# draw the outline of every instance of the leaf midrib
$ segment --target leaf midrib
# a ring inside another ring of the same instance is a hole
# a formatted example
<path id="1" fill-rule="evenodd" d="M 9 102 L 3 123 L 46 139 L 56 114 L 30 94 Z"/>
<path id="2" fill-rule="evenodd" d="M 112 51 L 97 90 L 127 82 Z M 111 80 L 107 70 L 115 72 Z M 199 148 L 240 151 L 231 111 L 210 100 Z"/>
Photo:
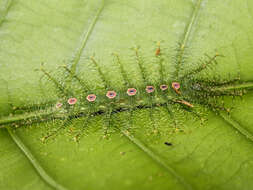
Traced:
<path id="1" fill-rule="evenodd" d="M 9 125 L 14 124 L 27 120 L 32 120 L 28 123 L 36 123 L 36 118 L 38 118 L 42 117 L 43 119 L 44 117 L 48 118 L 42 121 L 47 121 L 51 119 L 61 119 L 66 117 L 64 116 L 61 117 L 61 114 L 58 115 L 58 117 L 50 117 L 50 115 L 55 114 L 53 113 L 57 114 L 57 111 L 53 111 L 53 107 L 52 105 L 47 107 L 46 105 L 44 109 L 42 109 L 36 110 L 32 112 L 21 114 L 13 115 L 5 117 L 1 117 L 0 120 L 0 128 L 4 128 L 5 126 L 3 125 L 11 124 Z M 243 82 L 239 84 L 233 85 L 229 85 L 220 87 L 218 86 L 210 90 L 212 91 L 222 91 L 226 90 L 247 89 L 252 89 L 253 87 L 253 81 L 248 81 L 250 82 Z M 131 109 L 135 110 L 139 109 L 143 109 L 147 108 L 156 107 L 166 106 L 166 102 L 163 101 L 148 105 L 140 104 L 137 103 L 134 107 L 131 108 L 116 106 L 115 110 L 115 114 L 117 112 L 129 111 Z M 85 112 L 80 112 L 73 115 L 68 115 L 68 117 L 73 118 L 85 116 L 88 114 Z M 106 113 L 106 111 L 101 109 L 96 112 L 94 112 L 94 115 L 98 115 Z M 165 98 L 169 101 L 173 102 L 173 97 L 172 99 L 168 98 L 169 99 Z M 42 107 L 42 103 L 35 106 L 38 107 Z M 177 104 L 181 103 L 175 102 L 173 103 Z"/>

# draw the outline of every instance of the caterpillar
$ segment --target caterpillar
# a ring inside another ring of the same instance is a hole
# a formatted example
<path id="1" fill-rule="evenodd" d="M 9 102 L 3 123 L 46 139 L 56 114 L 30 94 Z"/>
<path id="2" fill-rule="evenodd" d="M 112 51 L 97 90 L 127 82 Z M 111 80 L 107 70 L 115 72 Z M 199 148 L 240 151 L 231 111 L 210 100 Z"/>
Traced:
<path id="1" fill-rule="evenodd" d="M 70 69 L 71 65 L 65 65 L 61 68 L 65 69 L 66 75 L 72 76 L 71 81 L 76 83 L 82 91 L 82 94 L 77 94 L 66 86 L 58 79 L 45 69 L 44 65 L 41 65 L 40 71 L 47 78 L 49 82 L 53 84 L 56 90 L 58 98 L 54 105 L 50 104 L 43 108 L 46 111 L 38 116 L 34 115 L 28 116 L 24 119 L 15 121 L 13 125 L 22 125 L 27 123 L 36 121 L 40 122 L 52 119 L 59 119 L 66 120 L 79 117 L 91 117 L 95 115 L 105 114 L 108 125 L 104 131 L 106 136 L 110 123 L 111 117 L 113 114 L 129 110 L 130 116 L 127 129 L 131 129 L 131 113 L 136 109 L 150 108 L 150 117 L 153 121 L 153 107 L 160 106 L 165 107 L 171 116 L 171 108 L 173 104 L 181 105 L 183 110 L 194 113 L 195 105 L 201 105 L 212 109 L 216 111 L 223 110 L 230 110 L 217 100 L 217 97 L 230 96 L 241 96 L 245 93 L 241 89 L 231 88 L 227 88 L 228 85 L 232 86 L 237 84 L 238 80 L 217 81 L 200 79 L 196 77 L 199 73 L 206 71 L 213 66 L 217 64 L 217 58 L 221 55 L 217 53 L 213 56 L 207 56 L 207 59 L 201 62 L 198 67 L 189 71 L 175 79 L 168 78 L 165 73 L 166 63 L 164 55 L 161 49 L 160 42 L 158 42 L 154 58 L 155 62 L 159 69 L 160 81 L 155 83 L 149 80 L 149 74 L 139 48 L 134 48 L 135 62 L 143 82 L 143 86 L 135 86 L 133 81 L 131 81 L 123 63 L 122 62 L 119 55 L 115 53 L 113 54 L 115 66 L 117 66 L 123 82 L 124 88 L 114 90 L 99 63 L 94 56 L 90 57 L 92 66 L 97 73 L 103 84 L 104 88 L 103 92 L 97 93 L 89 88 L 86 82 L 77 74 L 72 74 Z M 157 131 L 154 121 L 153 124 L 154 131 Z M 79 134 L 75 136 L 76 141 L 81 135 Z M 6 124 L 6 121 L 3 120 L 0 125 Z M 44 140 L 53 135 L 48 135 Z M 197 112 L 195 115 L 199 115 Z"/>

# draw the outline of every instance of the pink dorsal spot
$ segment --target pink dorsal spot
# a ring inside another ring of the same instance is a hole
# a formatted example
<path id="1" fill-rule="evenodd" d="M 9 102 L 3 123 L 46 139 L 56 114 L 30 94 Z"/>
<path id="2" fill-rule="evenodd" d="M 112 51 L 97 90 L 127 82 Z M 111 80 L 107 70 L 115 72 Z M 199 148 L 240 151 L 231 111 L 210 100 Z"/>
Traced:
<path id="1" fill-rule="evenodd" d="M 114 91 L 108 91 L 106 95 L 109 99 L 112 99 L 116 97 L 117 93 Z"/>
<path id="2" fill-rule="evenodd" d="M 94 102 L 96 99 L 96 95 L 95 94 L 91 94 L 87 96 L 86 99 L 90 102 Z"/>
<path id="3" fill-rule="evenodd" d="M 56 106 L 56 108 L 61 108 L 63 104 L 61 103 L 57 103 Z"/>
<path id="4" fill-rule="evenodd" d="M 132 96 L 136 95 L 137 91 L 135 88 L 130 88 L 127 90 L 127 94 L 130 96 Z"/>
<path id="5" fill-rule="evenodd" d="M 172 88 L 177 91 L 180 89 L 180 83 L 176 82 L 172 82 Z"/>
<path id="6" fill-rule="evenodd" d="M 148 93 L 150 93 L 154 92 L 155 88 L 152 86 L 146 86 L 146 92 Z"/>
<path id="7" fill-rule="evenodd" d="M 76 98 L 69 98 L 68 100 L 68 104 L 71 105 L 72 105 L 76 104 L 77 100 Z"/>
<path id="8" fill-rule="evenodd" d="M 162 84 L 164 85 L 160 85 L 160 89 L 163 91 L 169 88 L 167 87 L 169 86 Z"/>

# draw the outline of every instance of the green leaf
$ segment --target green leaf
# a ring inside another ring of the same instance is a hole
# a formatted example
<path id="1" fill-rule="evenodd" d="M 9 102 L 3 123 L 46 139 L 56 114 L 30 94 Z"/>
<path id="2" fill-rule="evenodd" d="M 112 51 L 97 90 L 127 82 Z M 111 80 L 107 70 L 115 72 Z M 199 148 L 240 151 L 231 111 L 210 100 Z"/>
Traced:
<path id="1" fill-rule="evenodd" d="M 249 0 L 148 0 L 123 1 L 109 0 L 64 1 L 56 0 L 21 1 L 9 0 L 0 0 L 0 144 L 0 189 L 12 190 L 39 189 L 75 190 L 76 189 L 175 189 L 224 190 L 228 189 L 249 190 L 253 185 L 253 148 L 253 111 L 252 77 L 253 3 Z M 159 85 L 165 81 L 171 89 L 171 83 L 180 81 L 182 91 L 181 96 L 172 89 L 165 95 L 167 102 L 161 96 L 162 92 L 157 90 L 156 96 L 150 96 L 144 91 L 146 85 Z M 107 90 L 115 90 L 124 101 L 112 105 L 105 95 Z M 206 88 L 208 93 L 191 91 L 191 86 L 198 88 L 196 81 L 202 79 L 213 88 Z M 137 101 L 130 99 L 125 93 L 128 87 L 137 88 Z M 248 91 L 244 96 L 235 97 L 228 95 L 219 97 L 223 92 L 238 93 L 243 89 Z M 85 96 L 92 93 L 97 95 L 96 104 L 88 103 Z M 76 97 L 78 102 L 73 106 L 66 105 L 67 98 Z M 225 83 L 239 76 L 241 80 L 227 85 L 218 85 L 214 82 Z M 61 101 L 64 105 L 58 112 L 54 105 Z M 157 41 L 161 42 L 161 55 L 157 55 Z M 223 110 L 211 109 L 219 105 Z M 189 76 L 184 80 L 180 80 L 183 75 Z M 208 70 L 201 68 L 207 63 Z"/>

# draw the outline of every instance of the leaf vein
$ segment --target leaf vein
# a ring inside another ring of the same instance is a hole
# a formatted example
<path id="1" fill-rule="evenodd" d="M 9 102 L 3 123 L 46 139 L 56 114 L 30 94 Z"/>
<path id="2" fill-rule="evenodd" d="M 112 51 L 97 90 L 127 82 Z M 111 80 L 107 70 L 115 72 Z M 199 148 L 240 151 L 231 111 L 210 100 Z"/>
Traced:
<path id="1" fill-rule="evenodd" d="M 248 130 L 243 127 L 236 121 L 229 116 L 224 113 L 220 112 L 222 113 L 219 114 L 221 118 L 223 118 L 225 122 L 226 122 L 231 126 L 238 131 L 246 138 L 253 142 L 253 134 L 248 131 Z"/>
<path id="2" fill-rule="evenodd" d="M 75 74 L 76 70 L 76 67 L 80 60 L 81 56 L 82 53 L 92 32 L 97 22 L 100 15 L 104 8 L 104 0 L 102 0 L 101 5 L 97 12 L 88 29 L 86 33 L 85 29 L 84 31 L 81 38 L 81 45 L 78 49 L 74 56 L 73 61 L 73 65 L 71 67 L 71 77 Z"/>
<path id="3" fill-rule="evenodd" d="M 194 7 L 193 11 L 190 17 L 189 23 L 187 25 L 185 29 L 185 31 L 183 35 L 182 42 L 180 44 L 180 48 L 177 63 L 176 77 L 178 77 L 179 68 L 180 68 L 183 61 L 183 59 L 185 48 L 188 42 L 193 26 L 195 23 L 196 22 L 200 7 L 201 4 L 203 0 L 198 0 Z"/>
<path id="4" fill-rule="evenodd" d="M 0 28 L 4 22 L 7 15 L 13 3 L 13 0 L 7 0 L 3 9 L 2 11 L 1 9 L 3 8 L 0 9 L 1 11 L 2 13 L 2 15 L 0 15 Z"/>
<path id="5" fill-rule="evenodd" d="M 170 166 L 161 158 L 157 155 L 151 150 L 147 147 L 140 141 L 136 138 L 131 135 L 126 131 L 125 130 L 121 130 L 121 134 L 122 132 L 125 137 L 126 137 L 134 144 L 139 148 L 151 158 L 164 168 L 178 180 L 187 190 L 192 190 L 193 188 L 191 184 L 190 184 L 180 175 Z"/>
<path id="6" fill-rule="evenodd" d="M 8 127 L 7 130 L 10 136 L 15 143 L 18 147 L 23 153 L 24 154 L 35 169 L 41 178 L 49 185 L 57 190 L 67 190 L 66 188 L 59 184 L 51 177 L 47 174 L 47 173 L 42 167 L 36 159 L 18 136 L 13 131 L 13 130 Z"/>

